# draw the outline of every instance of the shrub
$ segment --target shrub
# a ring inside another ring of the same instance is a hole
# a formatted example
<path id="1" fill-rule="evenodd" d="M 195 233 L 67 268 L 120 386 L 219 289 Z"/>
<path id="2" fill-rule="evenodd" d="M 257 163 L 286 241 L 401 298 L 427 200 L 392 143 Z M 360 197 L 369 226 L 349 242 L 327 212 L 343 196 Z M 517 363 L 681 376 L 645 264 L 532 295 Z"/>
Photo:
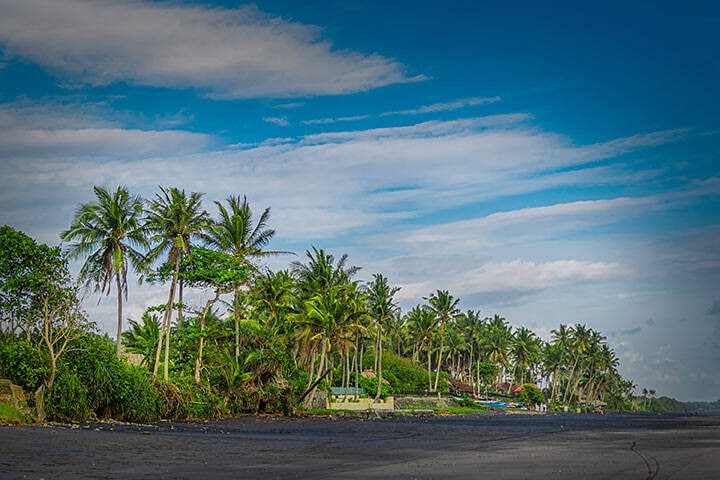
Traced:
<path id="1" fill-rule="evenodd" d="M 360 387 L 364 389 L 366 394 L 370 397 L 374 397 L 377 392 L 378 382 L 377 376 L 373 377 L 363 377 L 361 376 L 359 380 Z M 381 393 L 380 397 L 384 398 L 389 395 L 391 395 L 394 391 L 392 386 L 388 384 L 383 383 L 381 389 Z M 383 378 L 389 382 L 390 382 L 390 379 L 386 378 L 383 373 Z"/>
<path id="2" fill-rule="evenodd" d="M 519 396 L 522 403 L 526 405 L 540 404 L 545 402 L 544 396 L 541 390 L 537 387 L 531 384 L 527 383 L 522 386 L 522 389 Z"/>
<path id="3" fill-rule="evenodd" d="M 383 362 L 382 374 L 383 378 L 388 380 L 393 391 L 398 393 L 415 392 L 421 392 L 427 390 L 427 371 L 413 363 L 412 360 L 399 356 L 392 352 L 384 351 L 382 358 Z M 374 353 L 371 350 L 364 355 L 363 364 L 365 368 L 372 368 L 374 361 Z M 441 381 L 438 386 L 441 390 L 442 384 L 448 383 Z"/>
<path id="4" fill-rule="evenodd" d="M 63 369 L 59 371 L 54 383 L 51 394 L 47 400 L 46 408 L 46 412 L 49 417 L 56 420 L 65 421 L 84 421 L 91 420 L 94 416 L 94 412 L 89 402 L 89 394 L 88 389 L 76 373 L 68 369 Z"/>
<path id="5" fill-rule="evenodd" d="M 26 390 L 33 391 L 43 384 L 44 379 L 49 375 L 49 364 L 46 351 L 35 343 L 30 342 L 24 337 L 16 337 L 5 335 L 0 335 L 0 377 L 9 379 L 14 383 L 21 386 Z"/>

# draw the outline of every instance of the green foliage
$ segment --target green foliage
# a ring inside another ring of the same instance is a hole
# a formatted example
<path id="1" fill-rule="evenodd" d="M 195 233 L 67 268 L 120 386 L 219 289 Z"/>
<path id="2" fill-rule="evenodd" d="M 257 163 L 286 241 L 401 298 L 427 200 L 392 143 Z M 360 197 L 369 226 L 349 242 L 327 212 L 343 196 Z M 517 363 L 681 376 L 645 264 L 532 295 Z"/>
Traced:
<path id="1" fill-rule="evenodd" d="M 683 403 L 684 410 L 695 411 L 695 410 L 702 411 L 706 411 L 710 410 L 715 411 L 720 411 L 720 400 L 717 400 L 713 402 L 687 402 Z"/>
<path id="2" fill-rule="evenodd" d="M 383 351 L 383 378 L 389 382 L 393 392 L 400 393 L 409 393 L 422 392 L 427 389 L 427 374 L 426 370 L 414 364 L 411 360 L 398 355 L 392 352 Z M 372 351 L 369 351 L 364 354 L 363 363 L 364 368 L 372 368 L 374 361 L 374 355 Z M 438 388 L 447 390 L 447 384 L 440 383 Z"/>
<path id="3" fill-rule="evenodd" d="M 68 369 L 62 369 L 54 382 L 52 392 L 46 403 L 46 412 L 49 418 L 62 421 L 86 421 L 92 419 L 94 415 L 93 409 L 90 404 L 90 392 L 88 388 L 81 379 L 78 374 Z"/>
<path id="4" fill-rule="evenodd" d="M 135 322 L 134 320 L 129 320 L 130 329 L 122 333 L 123 348 L 128 352 L 143 355 L 143 364 L 148 366 L 154 357 L 160 333 L 159 320 L 156 313 L 152 312 L 148 309 L 144 313 L 142 317 L 142 323 Z"/>
<path id="5" fill-rule="evenodd" d="M 7 226 L 1 226 L 0 231 L 0 332 L 14 334 L 16 330 L 37 331 L 45 300 L 52 302 L 59 295 L 64 295 L 64 289 L 70 282 L 70 276 L 66 261 L 59 248 L 36 243 L 32 238 Z"/>
<path id="6" fill-rule="evenodd" d="M 159 393 L 155 387 L 146 368 L 130 365 L 116 357 L 113 342 L 106 337 L 89 333 L 82 336 L 75 341 L 59 368 L 59 374 L 54 383 L 47 402 L 47 412 L 50 418 L 61 420 L 86 420 L 97 417 L 102 418 L 110 417 L 128 421 L 149 421 L 164 417 L 165 406 Z"/>
<path id="7" fill-rule="evenodd" d="M 9 379 L 14 383 L 30 391 L 34 391 L 41 385 L 50 372 L 46 350 L 40 347 L 37 341 L 30 341 L 23 337 L 14 337 L 6 335 L 0 335 L 0 377 Z"/>
<path id="8" fill-rule="evenodd" d="M 473 407 L 476 405 L 473 399 L 466 394 L 465 394 L 460 398 L 453 398 L 453 400 L 458 406 L 463 407 Z"/>
<path id="9" fill-rule="evenodd" d="M 115 356 L 110 339 L 89 333 L 89 326 L 82 322 L 67 265 L 59 250 L 35 243 L 32 239 L 7 227 L 0 228 L 0 374 L 31 391 L 56 379 L 46 398 L 47 412 L 56 419 L 84 419 L 103 417 L 140 421 L 158 418 L 209 418 L 252 412 L 293 412 L 303 391 L 329 367 L 331 372 L 319 386 L 320 390 L 350 374 L 352 387 L 357 370 L 349 361 L 357 350 L 365 349 L 358 369 L 382 369 L 381 395 L 429 391 L 447 391 L 446 372 L 452 370 L 475 387 L 499 386 L 502 371 L 524 384 L 541 375 L 547 381 L 550 400 L 566 405 L 583 397 L 589 402 L 603 400 L 612 408 L 638 410 L 663 408 L 662 400 L 631 397 L 635 387 L 618 374 L 616 357 L 601 334 L 580 324 L 553 331 L 553 342 L 544 345 L 528 328 L 513 328 L 502 316 L 482 319 L 473 311 L 458 316 L 458 300 L 443 289 L 425 298 L 428 303 L 402 316 L 391 299 L 396 291 L 380 273 L 366 289 L 352 279 L 359 267 L 348 266 L 346 254 L 337 259 L 315 246 L 307 253 L 308 263 L 293 262 L 290 271 L 262 272 L 251 261 L 264 255 L 280 253 L 264 250 L 274 231 L 267 228 L 269 208 L 255 221 L 244 197 L 229 197 L 228 208 L 218 202 L 220 219 L 213 223 L 201 206 L 201 194 L 162 188 L 146 212 L 155 246 L 147 257 L 156 260 L 168 254 L 154 276 L 157 281 L 172 278 L 176 266 L 185 288 L 212 288 L 217 295 L 203 305 L 184 305 L 185 320 L 170 329 L 170 346 L 163 383 L 154 383 L 145 367 L 129 366 Z M 164 305 L 148 310 L 140 323 L 132 322 L 122 336 L 126 351 L 144 354 L 146 362 L 154 360 L 160 332 L 156 311 L 166 313 Z M 542 395 L 526 385 L 521 398 L 524 403 L 541 403 Z M 377 391 L 378 379 L 362 377 L 360 384 L 372 397 Z M 413 356 L 413 361 L 386 350 L 376 363 L 373 352 L 385 347 Z M 51 342 L 62 348 L 56 356 L 57 368 L 52 372 Z M 58 334 L 48 340 L 42 338 L 44 321 Z M 96 277 L 103 292 L 109 290 L 108 276 Z M 212 249 L 190 244 L 191 240 L 202 238 Z M 219 306 L 224 303 L 229 309 L 227 319 Z M 460 402 L 468 408 L 474 408 L 469 398 Z M 202 342 L 202 358 L 196 363 Z"/>
<path id="10" fill-rule="evenodd" d="M 377 376 L 369 377 L 365 377 L 361 376 L 359 379 L 360 388 L 363 388 L 367 394 L 374 397 L 375 393 L 378 387 L 378 381 Z M 380 398 L 384 398 L 389 395 L 392 395 L 394 392 L 392 385 L 383 383 L 381 390 Z M 386 376 L 384 373 L 383 378 L 389 382 L 392 380 L 389 378 L 391 375 Z"/>
<path id="11" fill-rule="evenodd" d="M 11 405 L 6 403 L 0 402 L 0 424 L 23 424 L 30 423 L 31 420 L 28 416 Z"/>
<path id="12" fill-rule="evenodd" d="M 674 398 L 672 398 L 665 396 L 661 396 L 656 400 L 664 407 L 665 411 L 674 411 L 676 412 L 685 410 L 685 405 L 683 402 L 679 401 Z"/>
<path id="13" fill-rule="evenodd" d="M 490 411 L 490 408 L 480 405 L 474 405 L 462 406 L 463 405 L 455 407 L 434 407 L 430 408 L 436 413 L 441 414 L 464 415 L 462 414 L 479 413 L 486 412 Z"/>
<path id="14" fill-rule="evenodd" d="M 478 376 L 480 381 L 480 385 L 487 388 L 487 387 L 491 386 L 493 380 L 499 371 L 499 367 L 495 364 L 491 362 L 486 361 L 484 362 L 476 362 L 473 366 L 473 373 Z"/>
<path id="15" fill-rule="evenodd" d="M 540 404 L 545 402 L 545 398 L 542 392 L 539 388 L 531 384 L 527 383 L 522 385 L 522 389 L 519 395 L 520 400 L 523 404 L 527 405 L 531 405 Z"/>
<path id="16" fill-rule="evenodd" d="M 222 394 L 206 384 L 196 384 L 189 375 L 181 378 L 177 378 L 173 381 L 179 390 L 182 400 L 182 406 L 178 416 L 185 418 L 197 419 L 208 418 L 220 418 L 232 414 L 232 412 Z"/>

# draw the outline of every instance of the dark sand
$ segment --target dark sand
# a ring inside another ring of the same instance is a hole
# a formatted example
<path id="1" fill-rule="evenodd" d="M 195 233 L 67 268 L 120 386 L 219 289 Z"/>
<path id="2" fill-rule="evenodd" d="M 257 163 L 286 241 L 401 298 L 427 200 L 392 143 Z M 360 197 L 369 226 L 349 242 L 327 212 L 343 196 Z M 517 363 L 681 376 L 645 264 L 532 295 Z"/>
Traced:
<path id="1" fill-rule="evenodd" d="M 246 417 L 232 420 L 190 423 L 161 423 L 150 425 L 105 424 L 55 425 L 39 427 L 0 427 L 0 478 L 154 478 L 314 478 L 500 479 L 504 478 L 561 479 L 707 479 L 720 478 L 720 416 L 646 415 L 561 415 L 479 414 L 447 417 L 406 417 L 383 419 Z"/>

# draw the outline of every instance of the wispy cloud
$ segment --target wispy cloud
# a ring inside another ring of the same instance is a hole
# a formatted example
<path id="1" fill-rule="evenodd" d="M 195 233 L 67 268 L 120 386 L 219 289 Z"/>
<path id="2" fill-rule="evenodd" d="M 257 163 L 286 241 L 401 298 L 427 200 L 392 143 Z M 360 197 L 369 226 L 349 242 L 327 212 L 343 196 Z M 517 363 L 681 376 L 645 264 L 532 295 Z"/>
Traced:
<path id="1" fill-rule="evenodd" d="M 308 125 L 333 124 L 332 123 L 342 122 L 357 121 L 366 119 L 370 117 L 370 115 L 356 115 L 354 116 L 349 116 L 333 118 L 328 118 L 305 120 L 300 122 L 301 124 Z"/>
<path id="2" fill-rule="evenodd" d="M 151 191 L 168 172 L 183 172 L 172 182 L 216 194 L 220 199 L 238 189 L 236 178 L 242 178 L 242 189 L 287 216 L 278 236 L 297 239 L 327 237 L 373 226 L 367 235 L 396 229 L 396 221 L 504 196 L 613 178 L 617 181 L 628 178 L 623 169 L 584 172 L 579 166 L 571 174 L 554 172 L 559 167 L 582 165 L 588 159 L 588 147 L 574 145 L 566 138 L 534 129 L 527 114 L 509 114 L 441 122 L 425 122 L 408 126 L 327 133 L 213 150 L 208 149 L 215 140 L 207 136 L 184 131 L 140 130 L 110 126 L 94 129 L 81 120 L 74 120 L 75 128 L 60 128 L 63 119 L 48 112 L 46 122 L 39 110 L 29 122 L 16 112 L 1 111 L 0 155 L 4 162 L 2 187 L 15 192 L 20 185 L 38 182 L 38 172 L 45 172 L 45 181 L 57 185 L 88 185 L 121 182 Z M 592 217 L 596 223 L 616 211 L 646 208 L 651 199 L 624 197 L 604 200 L 588 200 L 503 212 L 453 225 L 452 238 L 443 238 L 448 229 L 429 227 L 410 232 L 400 238 L 400 243 L 417 245 L 443 242 L 485 244 L 493 239 L 476 233 L 502 230 L 507 233 L 532 221 L 537 225 L 563 218 L 569 227 Z M 593 158 L 608 157 L 628 151 L 627 142 L 613 141 L 610 146 L 599 144 Z M 635 149 L 675 137 L 652 134 L 644 142 L 642 137 L 632 137 Z M 265 119 L 283 125 L 285 120 L 278 116 Z M 98 156 L 117 161 L 97 164 Z M 22 167 L 32 158 L 32 168 Z"/>
<path id="3" fill-rule="evenodd" d="M 540 291 L 560 285 L 604 281 L 626 275 L 628 270 L 617 264 L 576 260 L 562 260 L 543 262 L 516 259 L 511 261 L 489 262 L 477 266 L 459 265 L 439 270 L 422 282 L 403 284 L 398 298 L 417 299 L 439 288 L 450 289 L 455 295 L 462 296 L 493 292 L 517 292 L 522 294 Z"/>
<path id="4" fill-rule="evenodd" d="M 435 113 L 443 111 L 449 111 L 458 110 L 467 107 L 497 102 L 501 100 L 498 96 L 485 98 L 479 97 L 474 97 L 447 102 L 437 103 L 413 109 L 379 113 L 380 117 L 396 115 L 411 115 L 427 113 Z M 354 121 L 367 119 L 373 116 L 369 114 L 364 115 L 344 116 L 345 117 L 312 119 L 300 122 L 305 125 L 314 125 L 329 124 L 346 121 Z"/>
<path id="5" fill-rule="evenodd" d="M 275 124 L 281 126 L 288 126 L 289 122 L 287 118 L 283 117 L 265 117 L 261 119 L 265 122 Z"/>
<path id="6" fill-rule="evenodd" d="M 89 155 L 99 158 L 138 158 L 193 153 L 211 146 L 215 143 L 211 136 L 181 130 L 137 129 L 128 129 L 102 116 L 98 112 L 78 110 L 71 105 L 54 104 L 48 105 L 16 104 L 0 105 L 0 159 L 8 163 L 23 165 L 30 159 L 83 157 Z"/>
<path id="7" fill-rule="evenodd" d="M 385 112 L 380 115 L 382 116 L 401 115 L 412 115 L 441 112 L 446 111 L 452 111 L 462 109 L 468 107 L 498 102 L 499 102 L 502 97 L 497 96 L 493 97 L 473 97 L 447 102 L 441 102 L 412 109 Z"/>
<path id="8" fill-rule="evenodd" d="M 283 103 L 275 105 L 274 104 L 274 108 L 283 109 L 295 109 L 303 107 L 306 104 L 303 102 L 286 102 L 288 103 Z"/>
<path id="9" fill-rule="evenodd" d="M 268 15 L 251 5 L 233 9 L 133 0 L 100 1 L 78 0 L 28 0 L 22 1 L 0 0 L 0 40 L 6 56 L 28 59 L 45 67 L 70 83 L 104 85 L 125 81 L 133 84 L 175 88 L 195 88 L 211 97 L 227 98 L 282 97 L 354 93 L 396 83 L 425 80 L 422 75 L 408 76 L 403 65 L 379 55 L 335 49 L 329 41 L 322 39 L 320 28 L 288 21 Z"/>

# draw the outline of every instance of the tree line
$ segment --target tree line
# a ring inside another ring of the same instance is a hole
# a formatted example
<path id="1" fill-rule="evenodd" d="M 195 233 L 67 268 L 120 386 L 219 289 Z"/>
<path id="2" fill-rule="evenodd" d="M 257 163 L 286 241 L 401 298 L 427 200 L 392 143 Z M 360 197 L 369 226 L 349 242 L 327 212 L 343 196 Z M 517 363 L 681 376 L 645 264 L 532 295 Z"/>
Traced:
<path id="1" fill-rule="evenodd" d="M 2 227 L 2 263 L 0 267 L 0 328 L 4 334 L 0 373 L 13 374 L 8 346 L 22 340 L 43 350 L 47 365 L 43 379 L 25 383 L 44 388 L 49 396 L 58 372 L 73 369 L 59 360 L 93 329 L 80 308 L 80 290 L 68 275 L 67 260 L 82 260 L 77 284 L 106 296 L 114 292 L 117 302 L 117 332 L 114 349 L 119 366 L 124 352 L 143 355 L 140 372 L 157 388 L 165 406 L 182 404 L 186 414 L 208 416 L 249 411 L 293 411 L 302 401 L 311 402 L 318 389 L 339 385 L 356 397 L 362 387 L 376 398 L 395 392 L 416 391 L 436 392 L 446 390 L 449 375 L 484 393 L 510 393 L 514 386 L 530 383 L 544 385 L 547 401 L 562 404 L 603 402 L 619 406 L 631 396 L 634 385 L 619 374 L 617 357 L 602 334 L 582 324 L 558 326 L 547 343 L 526 327 L 513 327 L 502 316 L 483 317 L 475 310 L 460 311 L 460 300 L 445 289 L 432 292 L 406 313 L 399 308 L 396 297 L 400 288 L 379 272 L 365 283 L 355 278 L 361 268 L 351 265 L 346 254 L 338 258 L 314 245 L 284 270 L 274 271 L 262 266 L 264 257 L 288 253 L 267 248 L 276 231 L 269 226 L 270 207 L 256 216 L 245 197 L 233 196 L 215 204 L 214 216 L 203 208 L 201 193 L 161 187 L 152 199 L 143 199 L 120 186 L 113 190 L 95 186 L 93 201 L 79 205 L 68 228 L 59 234 L 65 248 L 42 246 L 9 227 Z M 167 302 L 150 308 L 124 329 L 123 302 L 129 295 L 128 276 L 134 273 L 142 281 L 166 284 Z M 212 292 L 203 305 L 185 305 L 185 289 L 189 288 Z"/>

